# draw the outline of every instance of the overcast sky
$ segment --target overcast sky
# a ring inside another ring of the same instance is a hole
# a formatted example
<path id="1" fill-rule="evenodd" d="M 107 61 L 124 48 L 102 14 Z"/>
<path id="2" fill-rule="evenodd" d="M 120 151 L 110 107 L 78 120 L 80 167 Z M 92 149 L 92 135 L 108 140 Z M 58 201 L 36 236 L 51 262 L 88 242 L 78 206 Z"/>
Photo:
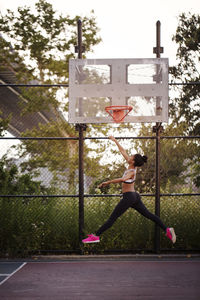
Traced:
<path id="1" fill-rule="evenodd" d="M 161 57 L 168 57 L 170 65 L 175 64 L 176 46 L 172 39 L 172 35 L 175 33 L 178 22 L 177 18 L 180 13 L 184 12 L 186 13 L 191 12 L 196 14 L 200 14 L 200 0 L 139 0 L 141 1 L 127 0 L 120 1 L 112 0 L 75 0 L 71 1 L 63 0 L 49 0 L 48 2 L 52 4 L 54 9 L 64 15 L 67 14 L 71 16 L 79 15 L 84 16 L 89 16 L 92 9 L 96 17 L 97 24 L 100 29 L 100 35 L 103 40 L 100 45 L 96 46 L 93 53 L 89 54 L 87 58 L 136 58 L 155 57 L 152 50 L 156 43 L 156 24 L 157 20 L 161 20 L 161 44 L 164 48 L 164 53 Z M 0 8 L 1 12 L 5 13 L 7 9 L 15 10 L 20 6 L 29 6 L 33 7 L 37 1 L 33 0 L 0 0 Z"/>

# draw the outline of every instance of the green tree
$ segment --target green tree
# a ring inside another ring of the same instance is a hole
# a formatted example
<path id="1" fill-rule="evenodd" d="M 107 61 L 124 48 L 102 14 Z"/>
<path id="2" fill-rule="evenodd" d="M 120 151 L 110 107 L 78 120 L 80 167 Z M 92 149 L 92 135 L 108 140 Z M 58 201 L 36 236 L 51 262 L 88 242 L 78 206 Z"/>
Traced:
<path id="1" fill-rule="evenodd" d="M 182 13 L 179 17 L 179 21 L 175 35 L 174 34 L 173 39 L 176 43 L 178 47 L 177 52 L 177 65 L 170 68 L 170 70 L 172 77 L 172 81 L 177 81 L 182 83 L 186 82 L 190 83 L 195 82 L 200 82 L 200 70 L 199 66 L 200 58 L 200 15 Z M 171 100 L 170 105 L 170 117 L 173 118 L 173 122 L 178 125 L 181 122 L 186 122 L 187 126 L 186 133 L 194 134 L 195 135 L 199 135 L 200 129 L 200 85 L 185 85 L 180 87 L 175 88 L 179 91 L 179 95 Z"/>
<path id="2" fill-rule="evenodd" d="M 196 168 L 198 166 L 199 150 L 198 139 L 169 139 L 163 137 L 173 136 L 185 136 L 186 124 L 181 124 L 175 128 L 173 124 L 166 126 L 160 141 L 161 145 L 160 158 L 160 177 L 161 191 L 166 192 L 175 192 L 180 191 L 184 187 L 191 191 L 195 186 L 199 188 L 198 181 L 198 174 Z M 134 141 L 133 147 L 140 153 L 143 153 L 148 156 L 148 163 L 143 168 L 138 170 L 137 181 L 137 187 L 140 192 L 155 192 L 156 175 L 155 171 L 156 163 L 156 143 L 155 139 L 143 139 Z M 139 136 L 154 136 L 152 133 L 152 126 L 147 126 L 143 125 L 139 134 Z"/>
<path id="3" fill-rule="evenodd" d="M 52 185 L 59 187 L 59 183 L 63 182 L 63 184 L 66 187 L 63 192 L 67 193 L 76 194 L 78 190 L 78 166 L 79 162 L 78 153 L 78 138 L 76 138 L 77 133 L 74 129 L 74 136 L 70 139 L 50 139 L 38 140 L 37 137 L 52 137 L 59 138 L 58 123 L 52 122 L 47 129 L 45 125 L 40 124 L 38 129 L 26 131 L 25 136 L 30 136 L 36 139 L 36 140 L 23 140 L 23 143 L 18 146 L 20 157 L 24 157 L 24 162 L 21 164 L 22 170 L 37 174 L 40 168 L 44 168 L 47 167 L 53 176 Z M 95 158 L 91 158 L 89 154 L 93 150 L 89 145 L 87 146 L 84 142 L 84 162 L 85 172 L 92 182 L 94 177 L 99 176 L 101 170 L 99 167 L 99 155 Z M 65 121 L 62 124 L 64 130 L 68 125 Z M 26 158 L 28 153 L 28 159 Z"/>
<path id="4" fill-rule="evenodd" d="M 161 139 L 161 165 L 160 169 L 161 179 L 161 190 L 165 192 L 175 192 L 177 189 L 185 187 L 191 190 L 200 186 L 199 167 L 199 144 L 198 139 L 191 140 L 187 139 L 183 140 L 179 139 Z M 187 14 L 182 13 L 179 17 L 176 33 L 173 38 L 177 45 L 177 65 L 170 67 L 170 71 L 172 78 L 172 82 L 189 83 L 200 82 L 200 71 L 199 67 L 200 55 L 200 15 Z M 169 110 L 170 124 L 164 126 L 163 136 L 169 136 L 199 135 L 200 129 L 200 85 L 194 85 L 190 85 L 176 86 L 174 96 L 170 100 Z M 143 172 L 138 174 L 141 178 L 141 183 L 144 183 L 143 188 L 150 191 L 155 191 L 155 140 L 139 140 L 135 142 L 136 148 L 148 155 L 149 159 L 148 166 L 148 172 Z M 146 136 L 152 135 L 152 126 L 142 126 L 139 135 Z"/>
<path id="5" fill-rule="evenodd" d="M 39 0 L 35 5 L 35 10 L 33 13 L 29 7 L 19 7 L 16 14 L 9 9 L 5 15 L 0 17 L 0 29 L 3 36 L 0 39 L 0 62 L 1 68 L 12 70 L 17 78 L 19 83 L 34 83 L 45 84 L 68 83 L 68 63 L 70 58 L 75 58 L 74 48 L 77 43 L 77 21 L 81 16 L 72 17 L 60 15 L 54 10 L 52 5 L 44 0 Z M 21 95 L 29 101 L 21 106 L 24 114 L 45 110 L 52 110 L 56 118 L 51 123 L 44 125 L 38 123 L 38 127 L 24 132 L 23 136 L 42 137 L 46 136 L 65 137 L 74 137 L 76 134 L 74 127 L 67 123 L 65 119 L 61 117 L 60 110 L 68 111 L 68 105 L 67 98 L 68 94 L 66 89 L 48 88 L 21 88 Z M 71 186 L 75 186 L 75 172 L 77 168 L 77 161 L 78 143 L 73 141 L 69 143 L 63 143 L 56 141 L 53 146 L 49 144 L 49 141 L 44 142 L 41 148 L 41 141 L 24 141 L 21 146 L 22 151 L 21 155 L 25 156 L 29 153 L 29 161 L 23 166 L 30 171 L 41 166 L 48 166 L 52 172 L 56 170 L 63 172 L 66 167 L 70 167 L 70 174 L 69 178 Z M 83 41 L 85 48 L 85 54 L 92 51 L 94 46 L 102 40 L 98 35 L 99 30 L 96 24 L 94 13 L 92 10 L 90 16 L 81 18 L 82 22 Z M 92 164 L 90 158 L 86 157 L 88 166 Z M 86 146 L 85 153 L 89 151 Z M 90 175 L 94 169 L 90 169 Z"/>
<path id="6" fill-rule="evenodd" d="M 68 83 L 68 60 L 75 57 L 74 48 L 77 43 L 77 21 L 81 16 L 73 17 L 60 15 L 53 9 L 52 5 L 44 0 L 39 0 L 35 5 L 35 12 L 31 11 L 30 7 L 19 7 L 17 15 L 9 9 L 5 15 L 0 17 L 0 29 L 3 36 L 0 40 L 1 44 L 0 57 L 0 61 L 3 68 L 11 68 L 15 73 L 20 82 L 26 83 L 36 79 L 38 83 L 45 84 Z M 39 111 L 45 109 L 54 109 L 55 115 L 59 115 L 57 109 L 60 104 L 57 95 L 58 90 L 54 89 L 29 88 L 22 90 L 22 96 L 29 100 L 27 104 L 23 107 L 24 112 L 28 112 Z M 83 31 L 83 42 L 85 46 L 86 52 L 92 51 L 92 48 L 102 40 L 98 35 L 98 29 L 93 12 L 91 12 L 91 17 L 82 17 Z M 60 98 L 65 99 L 67 95 L 66 91 Z"/>
<path id="7" fill-rule="evenodd" d="M 40 195 L 47 195 L 53 192 L 51 191 L 53 190 L 48 189 L 41 185 L 41 182 L 37 181 L 34 181 L 31 174 L 29 173 L 24 174 L 20 174 L 18 168 L 13 162 L 14 161 L 7 159 L 5 155 L 0 161 L 0 194 L 5 195 L 20 195 L 24 194 L 33 195 L 35 194 Z"/>
<path id="8" fill-rule="evenodd" d="M 10 119 L 11 116 L 7 117 L 9 118 L 3 119 L 1 117 L 2 112 L 0 110 L 0 137 L 3 136 L 4 132 L 7 130 Z"/>
<path id="9" fill-rule="evenodd" d="M 5 16 L 1 16 L 0 21 L 0 25 L 1 33 L 5 35 L 6 40 L 11 43 L 13 52 L 14 54 L 18 53 L 19 56 L 10 58 L 11 59 L 17 59 L 22 58 L 26 63 L 26 67 L 28 66 L 31 73 L 35 75 L 39 81 L 43 83 L 49 80 L 56 82 L 64 82 L 68 81 L 68 59 L 75 57 L 74 51 L 74 47 L 77 43 L 77 20 L 81 17 L 79 16 L 72 18 L 68 16 L 63 17 L 62 15 L 58 16 L 57 12 L 53 10 L 52 5 L 44 0 L 39 0 L 35 5 L 35 12 L 31 12 L 30 7 L 19 7 L 17 16 L 12 11 L 8 10 Z M 83 42 L 86 48 L 86 52 L 92 51 L 92 47 L 101 41 L 97 34 L 98 30 L 93 13 L 91 11 L 91 17 L 86 17 L 82 18 L 83 28 Z M 8 46 L 5 40 L 4 42 L 4 47 Z M 2 57 L 5 57 L 5 53 L 3 53 Z M 4 48 L 0 51 L 4 52 Z"/>
<path id="10" fill-rule="evenodd" d="M 184 128 L 183 134 L 198 135 L 199 137 L 200 129 L 200 84 L 194 85 L 193 82 L 200 83 L 200 70 L 199 66 L 200 58 L 200 15 L 196 14 L 188 14 L 182 13 L 179 17 L 178 21 L 179 21 L 176 32 L 173 38 L 178 47 L 177 52 L 177 65 L 170 68 L 170 72 L 172 76 L 172 81 L 184 83 L 185 82 L 192 84 L 175 87 L 175 90 L 178 91 L 178 96 L 171 99 L 170 102 L 170 116 L 173 120 L 173 127 L 176 126 Z M 193 181 L 196 186 L 200 187 L 200 179 L 199 172 L 200 174 L 199 155 L 199 144 L 197 141 L 193 146 L 185 150 L 185 162 L 190 163 L 190 174 Z M 193 157 L 191 157 L 191 152 L 193 153 Z"/>

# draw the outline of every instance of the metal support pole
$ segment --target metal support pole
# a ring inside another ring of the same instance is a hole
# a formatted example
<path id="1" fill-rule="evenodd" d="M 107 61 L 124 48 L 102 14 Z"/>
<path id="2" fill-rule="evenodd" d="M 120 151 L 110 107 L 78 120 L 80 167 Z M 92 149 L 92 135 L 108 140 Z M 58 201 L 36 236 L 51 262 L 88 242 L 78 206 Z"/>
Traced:
<path id="1" fill-rule="evenodd" d="M 155 201 L 155 214 L 160 217 L 160 134 L 162 130 L 162 128 L 161 123 L 157 122 L 155 127 L 153 129 L 156 134 L 156 182 Z M 153 48 L 153 52 L 155 53 L 157 58 L 160 58 L 160 54 L 163 53 L 163 47 L 160 46 L 161 41 L 160 36 L 160 28 L 161 24 L 160 21 L 157 21 L 156 26 L 156 47 Z M 159 253 L 160 251 L 160 229 L 158 225 L 155 225 L 155 240 L 154 245 L 155 253 Z M 160 79 L 159 79 L 158 75 L 156 81 L 158 83 Z"/>
<path id="2" fill-rule="evenodd" d="M 79 138 L 79 240 L 80 244 L 83 238 L 84 222 L 84 174 L 83 157 L 83 152 L 84 148 L 83 141 L 83 132 L 84 128 L 83 128 L 82 124 L 78 124 Z"/>
<path id="3" fill-rule="evenodd" d="M 84 139 L 83 132 L 86 128 L 86 124 L 77 124 L 77 126 L 76 127 L 79 133 L 79 240 L 80 244 L 83 238 L 84 220 L 84 167 L 83 163 L 84 153 L 84 147 L 83 143 Z M 77 23 L 78 35 L 78 46 L 75 47 L 75 51 L 78 52 L 78 59 L 82 59 L 83 46 L 82 43 L 82 21 L 79 19 Z"/>
<path id="4" fill-rule="evenodd" d="M 160 137 L 161 127 L 161 123 L 156 123 L 156 183 L 155 202 L 155 213 L 159 218 L 160 216 Z M 160 229 L 158 225 L 156 223 L 155 228 L 155 253 L 159 253 L 160 251 Z"/>

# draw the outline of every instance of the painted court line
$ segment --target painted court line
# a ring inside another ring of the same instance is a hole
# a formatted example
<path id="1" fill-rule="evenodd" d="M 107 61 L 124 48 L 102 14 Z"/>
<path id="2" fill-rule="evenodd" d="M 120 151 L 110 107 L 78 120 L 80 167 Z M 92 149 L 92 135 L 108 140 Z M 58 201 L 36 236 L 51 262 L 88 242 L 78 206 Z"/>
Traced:
<path id="1" fill-rule="evenodd" d="M 166 260 L 158 260 L 160 261 L 152 260 L 136 260 L 138 261 L 132 260 L 102 260 L 102 262 L 99 258 L 99 260 L 92 259 L 90 260 L 85 259 L 87 260 L 79 260 L 75 261 L 71 260 L 67 261 L 46 261 L 36 261 L 32 262 L 32 261 L 26 263 L 29 264 L 61 264 L 72 263 L 74 264 L 85 263 L 87 264 L 88 262 L 93 263 L 91 262 L 97 263 L 101 263 L 107 264 L 108 262 L 110 263 L 114 263 L 118 262 L 127 263 L 133 262 L 134 263 L 142 263 L 140 262 L 149 263 L 153 263 L 151 262 L 158 263 L 195 263 L 195 264 L 200 263 L 200 261 L 182 260 L 172 260 L 174 261 Z"/>
<path id="2" fill-rule="evenodd" d="M 9 274 L 4 274 L 5 275 L 3 276 L 7 276 L 4 280 L 0 282 L 0 286 L 1 285 L 4 283 L 16 273 L 21 269 L 28 263 L 24 262 L 21 266 L 16 269 L 16 270 Z M 2 277 L 3 275 L 3 274 L 1 275 Z"/>

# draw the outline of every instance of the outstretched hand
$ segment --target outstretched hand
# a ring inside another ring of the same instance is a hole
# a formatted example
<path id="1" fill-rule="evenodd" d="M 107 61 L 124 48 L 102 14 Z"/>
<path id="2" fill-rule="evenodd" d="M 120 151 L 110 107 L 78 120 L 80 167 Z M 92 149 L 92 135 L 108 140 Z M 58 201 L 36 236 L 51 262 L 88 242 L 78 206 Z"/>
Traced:
<path id="1" fill-rule="evenodd" d="M 98 184 L 98 188 L 102 188 L 109 184 L 108 182 L 102 182 L 99 186 Z"/>
<path id="2" fill-rule="evenodd" d="M 109 139 L 113 141 L 117 140 L 112 136 L 109 136 Z"/>

